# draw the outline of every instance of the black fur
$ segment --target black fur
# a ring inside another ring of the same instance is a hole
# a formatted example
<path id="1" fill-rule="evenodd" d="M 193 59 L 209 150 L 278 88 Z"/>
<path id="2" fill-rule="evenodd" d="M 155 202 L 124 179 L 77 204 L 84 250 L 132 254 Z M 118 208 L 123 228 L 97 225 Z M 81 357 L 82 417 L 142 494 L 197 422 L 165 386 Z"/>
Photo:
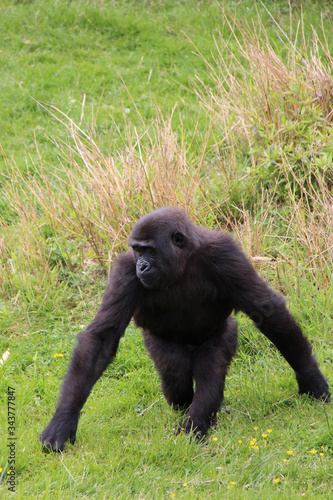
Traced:
<path id="1" fill-rule="evenodd" d="M 195 226 L 181 209 L 168 207 L 146 215 L 135 224 L 129 242 L 132 248 L 117 259 L 100 307 L 94 320 L 79 336 L 62 388 L 56 412 L 40 438 L 45 446 L 54 450 L 61 450 L 69 437 L 74 442 L 80 412 L 93 386 L 116 354 L 119 342 L 132 316 L 137 326 L 142 327 L 145 345 L 153 360 L 162 380 L 162 388 L 168 403 L 187 410 L 182 428 L 187 432 L 193 431 L 198 439 L 204 437 L 222 402 L 226 373 L 237 347 L 237 325 L 230 315 L 234 309 L 244 311 L 276 346 L 295 371 L 300 393 L 306 393 L 327 402 L 330 397 L 328 385 L 312 354 L 310 345 L 297 324 L 286 308 L 284 298 L 275 292 L 261 279 L 236 242 L 228 234 Z M 195 392 L 192 386 L 195 379 Z"/>

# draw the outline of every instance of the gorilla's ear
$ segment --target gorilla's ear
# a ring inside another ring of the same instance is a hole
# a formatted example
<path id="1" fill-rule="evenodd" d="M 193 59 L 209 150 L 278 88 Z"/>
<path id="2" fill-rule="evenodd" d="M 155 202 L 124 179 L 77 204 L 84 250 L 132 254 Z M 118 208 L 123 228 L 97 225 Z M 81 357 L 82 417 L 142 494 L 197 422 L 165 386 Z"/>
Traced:
<path id="1" fill-rule="evenodd" d="M 175 246 L 176 246 L 179 248 L 183 248 L 185 243 L 185 236 L 180 232 L 176 232 L 172 234 L 172 240 Z"/>

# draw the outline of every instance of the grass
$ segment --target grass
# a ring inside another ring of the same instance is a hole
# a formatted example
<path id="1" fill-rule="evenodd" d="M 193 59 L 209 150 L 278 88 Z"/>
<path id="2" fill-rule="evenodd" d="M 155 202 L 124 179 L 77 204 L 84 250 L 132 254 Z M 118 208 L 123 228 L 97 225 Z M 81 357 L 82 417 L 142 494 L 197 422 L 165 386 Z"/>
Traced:
<path id="1" fill-rule="evenodd" d="M 77 333 L 85 327 L 97 309 L 114 256 L 125 249 L 130 227 L 142 214 L 160 205 L 173 204 L 185 207 L 197 223 L 233 231 L 262 275 L 287 297 L 290 308 L 310 340 L 325 375 L 332 381 L 333 350 L 332 118 L 332 9 L 328 2 L 293 2 L 277 1 L 265 7 L 244 0 L 231 11 L 200 1 L 106 2 L 3 1 L 0 8 L 2 84 L 0 107 L 3 124 L 0 187 L 0 320 L 1 390 L 1 493 L 8 498 L 7 402 L 9 386 L 16 389 L 16 498 L 255 498 L 330 498 L 333 494 L 332 407 L 298 396 L 294 377 L 284 360 L 243 314 L 237 314 L 241 343 L 227 380 L 224 410 L 204 445 L 197 445 L 184 436 L 172 436 L 182 416 L 168 407 L 160 391 L 158 377 L 143 346 L 140 333 L 130 324 L 114 362 L 99 381 L 84 408 L 75 445 L 68 444 L 62 455 L 43 454 L 37 438 L 52 414 Z"/>
<path id="2" fill-rule="evenodd" d="M 98 112 L 97 132 L 103 137 L 108 135 L 112 115 L 120 127 L 123 116 L 127 115 L 137 124 L 137 119 L 131 100 L 122 80 L 129 84 L 132 96 L 141 112 L 149 119 L 154 115 L 156 101 L 165 111 L 171 111 L 176 101 L 189 96 L 180 86 L 188 87 L 193 68 L 205 66 L 192 52 L 183 30 L 201 44 L 206 34 L 213 32 L 215 8 L 203 9 L 204 2 L 186 2 L 185 9 L 180 2 L 163 2 L 160 10 L 158 2 L 117 2 L 116 6 L 111 2 L 107 2 L 102 6 L 96 1 L 55 2 L 52 6 L 49 1 L 35 2 L 2 2 L 1 30 L 4 42 L 3 49 L 0 54 L 3 71 L 2 86 L 2 113 L 7 125 L 2 136 L 2 144 L 8 156 L 15 150 L 15 157 L 22 159 L 26 151 L 33 155 L 35 151 L 33 131 L 37 133 L 40 146 L 50 160 L 55 158 L 44 135 L 62 135 L 62 128 L 55 125 L 30 97 L 53 104 L 79 122 L 84 106 L 89 121 Z M 192 96 L 191 103 L 195 108 L 195 100 Z"/>

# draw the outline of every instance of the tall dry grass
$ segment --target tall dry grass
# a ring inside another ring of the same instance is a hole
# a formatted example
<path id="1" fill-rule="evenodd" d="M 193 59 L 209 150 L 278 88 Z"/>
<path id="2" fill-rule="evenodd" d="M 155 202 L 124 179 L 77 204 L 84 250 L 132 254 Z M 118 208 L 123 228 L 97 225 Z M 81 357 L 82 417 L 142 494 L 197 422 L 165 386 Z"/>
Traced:
<path id="1" fill-rule="evenodd" d="M 289 34 L 285 33 L 272 16 L 283 50 L 277 48 L 276 39 L 270 38 L 258 10 L 257 20 L 251 24 L 244 18 L 238 18 L 230 12 L 221 8 L 223 27 L 218 36 L 214 38 L 215 55 L 207 60 L 195 46 L 198 56 L 204 59 L 210 81 L 207 86 L 198 74 L 195 92 L 203 107 L 214 122 L 217 137 L 215 149 L 215 164 L 212 169 L 224 180 L 220 183 L 230 197 L 230 204 L 214 208 L 245 244 L 248 253 L 260 262 L 269 245 L 275 254 L 278 247 L 279 259 L 296 268 L 295 259 L 302 261 L 301 268 L 307 269 L 319 285 L 330 286 L 332 280 L 333 258 L 333 200 L 332 191 L 333 169 L 333 72 L 333 58 L 329 49 L 324 29 L 320 35 L 313 29 L 311 36 L 306 36 L 302 20 L 295 26 L 291 19 Z M 244 167 L 246 157 L 250 158 L 250 166 Z M 287 243 L 289 247 L 288 257 L 283 249 Z M 252 211 L 247 210 L 251 198 Z M 293 248 L 298 247 L 293 256 Z"/>
<path id="2" fill-rule="evenodd" d="M 111 262 L 115 252 L 123 249 L 132 226 L 143 214 L 165 205 L 174 205 L 183 207 L 195 217 L 196 197 L 199 180 L 199 169 L 189 161 L 185 145 L 179 139 L 182 130 L 174 130 L 172 124 L 173 116 L 165 118 L 158 112 L 155 120 L 149 126 L 144 124 L 140 133 L 128 122 L 123 135 L 123 148 L 112 152 L 103 152 L 95 140 L 93 134 L 86 132 L 66 115 L 53 107 L 44 106 L 53 116 L 62 123 L 67 132 L 68 140 L 53 139 L 53 145 L 56 149 L 59 161 L 58 165 L 52 166 L 45 164 L 36 144 L 40 162 L 34 164 L 34 175 L 28 176 L 18 167 L 14 160 L 7 160 L 8 172 L 8 183 L 4 193 L 12 209 L 18 217 L 21 227 L 19 247 L 23 255 L 27 252 L 24 262 L 32 261 L 33 268 L 39 254 L 35 247 L 41 233 L 45 233 L 45 225 L 55 234 L 63 234 L 68 238 L 83 242 L 84 249 L 80 263 L 98 261 L 103 268 L 108 254 Z M 8 267 L 8 254 L 11 246 L 10 238 L 3 238 L 0 250 L 7 273 L 12 268 Z M 48 258 L 40 256 L 39 265 L 47 268 Z M 3 231 L 10 231 L 2 220 Z"/>
<path id="3" fill-rule="evenodd" d="M 300 105 L 308 99 L 309 107 L 319 106 L 325 123 L 333 121 L 333 82 L 332 78 L 333 58 L 330 52 L 324 30 L 320 38 L 314 28 L 310 37 L 306 35 L 301 21 L 294 27 L 292 21 L 290 25 L 290 34 L 286 34 L 274 19 L 276 26 L 276 33 L 285 47 L 278 50 L 268 34 L 259 12 L 256 21 L 251 24 L 244 18 L 240 19 L 230 12 L 221 9 L 223 28 L 214 39 L 215 51 L 216 55 L 209 60 L 202 55 L 199 48 L 195 47 L 196 51 L 205 62 L 211 83 L 207 85 L 197 76 L 196 94 L 209 114 L 215 117 L 216 123 L 223 131 L 222 138 L 225 134 L 239 145 L 239 139 L 245 138 L 250 148 L 257 137 L 256 130 L 259 126 L 263 128 L 275 129 L 278 139 L 285 140 L 281 134 L 285 120 L 300 120 Z"/>
<path id="4" fill-rule="evenodd" d="M 333 196 L 332 191 L 319 174 L 314 180 L 312 171 L 305 179 L 299 179 L 295 177 L 295 182 L 299 184 L 300 190 L 302 194 L 300 198 L 295 196 L 294 192 L 290 191 L 288 196 L 290 209 L 288 217 L 284 218 L 280 214 L 285 231 L 282 239 L 292 246 L 298 245 L 299 247 L 294 257 L 294 266 L 298 265 L 308 272 L 318 287 L 331 288 L 333 281 Z M 291 166 L 286 159 L 284 167 L 292 172 Z M 281 255 L 284 260 L 291 261 L 282 254 Z"/>

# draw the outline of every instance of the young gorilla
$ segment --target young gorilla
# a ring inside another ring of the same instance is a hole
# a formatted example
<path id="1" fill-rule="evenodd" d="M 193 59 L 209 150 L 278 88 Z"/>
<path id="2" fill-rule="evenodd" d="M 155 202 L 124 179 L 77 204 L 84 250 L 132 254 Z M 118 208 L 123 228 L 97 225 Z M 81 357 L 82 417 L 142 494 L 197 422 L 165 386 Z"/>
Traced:
<path id="1" fill-rule="evenodd" d="M 237 346 L 237 329 L 235 321 L 230 316 L 233 310 L 243 310 L 276 346 L 295 372 L 300 392 L 328 402 L 330 396 L 328 385 L 312 354 L 310 345 L 297 324 L 286 308 L 284 299 L 270 288 L 258 275 L 236 242 L 227 234 L 195 226 L 182 209 L 166 207 L 145 216 L 135 224 L 128 243 L 133 248 L 118 258 L 115 264 L 100 307 L 95 318 L 79 336 L 62 388 L 56 412 L 40 438 L 43 444 L 54 451 L 63 449 L 66 439 L 75 440 L 80 412 L 93 386 L 115 355 L 121 338 L 132 316 L 137 326 L 142 327 L 145 345 L 151 356 L 161 377 L 163 392 L 169 404 L 188 409 L 182 426 L 188 434 L 192 429 L 199 440 L 205 435 L 222 403 L 226 373 Z M 195 393 L 192 387 L 195 379 Z"/>

